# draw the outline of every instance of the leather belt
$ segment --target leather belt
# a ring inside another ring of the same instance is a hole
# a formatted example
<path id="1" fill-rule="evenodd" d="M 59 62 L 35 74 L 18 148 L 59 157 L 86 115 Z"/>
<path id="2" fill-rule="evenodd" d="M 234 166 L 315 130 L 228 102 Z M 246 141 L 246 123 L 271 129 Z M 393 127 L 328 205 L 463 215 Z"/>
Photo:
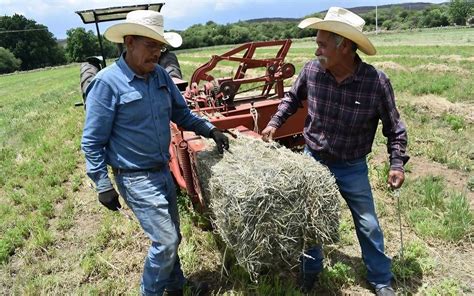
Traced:
<path id="1" fill-rule="evenodd" d="M 114 175 L 117 175 L 125 173 L 147 172 L 158 172 L 163 170 L 167 167 L 165 166 L 156 166 L 151 168 L 137 169 L 118 168 L 112 168 L 112 171 Z"/>

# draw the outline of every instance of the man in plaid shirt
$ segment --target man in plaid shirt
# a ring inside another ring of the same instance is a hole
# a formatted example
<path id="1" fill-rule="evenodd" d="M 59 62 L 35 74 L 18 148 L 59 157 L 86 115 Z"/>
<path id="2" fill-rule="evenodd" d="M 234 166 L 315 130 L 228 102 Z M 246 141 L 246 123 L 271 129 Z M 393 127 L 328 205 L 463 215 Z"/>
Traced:
<path id="1" fill-rule="evenodd" d="M 343 8 L 333 7 L 328 10 L 324 19 L 312 18 L 303 20 L 298 26 L 302 28 L 308 27 L 318 29 L 316 59 L 306 63 L 292 88 L 279 105 L 278 110 L 262 133 L 264 141 L 271 139 L 276 130 L 296 111 L 302 100 L 308 100 L 308 114 L 303 132 L 306 144 L 304 152 L 327 166 L 334 175 L 341 194 L 351 210 L 364 261 L 367 268 L 367 280 L 373 287 L 377 295 L 395 295 L 392 285 L 391 259 L 385 255 L 383 234 L 378 221 L 368 177 L 368 170 L 366 156 L 371 150 L 379 120 L 383 123 L 383 133 L 387 138 L 387 146 L 390 162 L 388 185 L 392 188 L 399 188 L 404 182 L 404 165 L 410 158 L 406 155 L 407 133 L 396 107 L 394 93 L 388 77 L 381 71 L 363 62 L 357 53 L 357 49 L 369 55 L 374 55 L 377 51 L 362 31 L 364 20 L 355 14 Z M 308 293 L 313 287 L 319 273 L 323 268 L 322 246 L 315 246 L 305 251 L 302 261 L 302 290 Z"/>

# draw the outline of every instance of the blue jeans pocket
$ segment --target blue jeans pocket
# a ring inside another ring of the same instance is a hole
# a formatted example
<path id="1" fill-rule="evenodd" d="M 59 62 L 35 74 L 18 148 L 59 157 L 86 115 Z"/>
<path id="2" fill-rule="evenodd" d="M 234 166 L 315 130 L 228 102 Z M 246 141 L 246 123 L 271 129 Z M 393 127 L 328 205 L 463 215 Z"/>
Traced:
<path id="1" fill-rule="evenodd" d="M 125 173 L 121 174 L 121 178 L 124 185 L 127 186 L 133 186 L 138 184 L 144 182 L 149 179 L 149 172 L 145 171 L 141 171 L 143 172 Z"/>

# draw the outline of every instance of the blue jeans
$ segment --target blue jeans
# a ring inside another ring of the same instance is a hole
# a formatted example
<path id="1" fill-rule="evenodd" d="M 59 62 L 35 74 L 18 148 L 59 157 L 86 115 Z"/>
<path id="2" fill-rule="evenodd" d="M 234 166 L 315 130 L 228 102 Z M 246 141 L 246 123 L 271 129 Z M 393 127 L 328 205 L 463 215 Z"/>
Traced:
<path id="1" fill-rule="evenodd" d="M 389 286 L 393 275 L 391 272 L 391 259 L 384 254 L 384 243 L 383 234 L 376 215 L 372 193 L 368 177 L 368 169 L 365 157 L 359 159 L 348 161 L 342 161 L 324 162 L 316 153 L 305 147 L 304 153 L 311 156 L 318 161 L 327 166 L 334 176 L 340 192 L 342 196 L 345 200 L 351 212 L 360 246 L 363 260 L 367 268 L 367 280 L 372 286 L 377 288 L 385 286 Z M 302 256 L 302 267 L 303 273 L 308 273 L 313 274 L 321 272 L 323 268 L 322 260 L 323 258 L 321 246 L 313 246 L 304 253 L 310 256 Z"/>
<path id="2" fill-rule="evenodd" d="M 175 290 L 182 289 L 185 281 L 177 251 L 181 238 L 175 186 L 169 170 L 165 169 L 157 172 L 142 172 L 122 173 L 114 177 L 122 197 L 134 213 L 143 229 L 151 241 L 151 245 L 146 256 L 141 284 L 141 295 L 162 295 L 165 290 Z"/>

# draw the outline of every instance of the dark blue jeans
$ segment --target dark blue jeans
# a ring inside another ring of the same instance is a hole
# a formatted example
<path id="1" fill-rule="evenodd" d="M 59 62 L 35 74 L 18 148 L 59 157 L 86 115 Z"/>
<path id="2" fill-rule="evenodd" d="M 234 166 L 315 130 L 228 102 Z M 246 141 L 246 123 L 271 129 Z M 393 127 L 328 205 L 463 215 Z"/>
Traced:
<path id="1" fill-rule="evenodd" d="M 305 147 L 304 153 L 311 156 L 318 161 L 327 166 L 334 176 L 340 192 L 351 211 L 364 262 L 367 268 L 367 279 L 371 285 L 377 288 L 390 285 L 391 280 L 394 276 L 391 272 L 391 259 L 384 254 L 384 241 L 383 234 L 376 215 L 372 193 L 368 177 L 368 169 L 365 157 L 359 159 L 348 161 L 325 161 L 318 157 L 316 153 Z M 307 250 L 302 258 L 302 272 L 312 274 L 321 272 L 323 268 L 323 261 L 322 246 L 314 246 Z"/>
<path id="2" fill-rule="evenodd" d="M 180 261 L 177 252 L 181 238 L 179 224 L 179 219 L 176 196 L 176 189 L 169 170 L 165 169 L 157 172 L 145 172 L 122 173 L 115 177 L 116 183 L 121 195 L 132 210 L 139 221 L 141 226 L 152 242 L 145 260 L 144 269 L 141 284 L 141 295 L 162 295 L 165 289 L 170 290 L 182 289 L 185 279 L 180 265 Z"/>

